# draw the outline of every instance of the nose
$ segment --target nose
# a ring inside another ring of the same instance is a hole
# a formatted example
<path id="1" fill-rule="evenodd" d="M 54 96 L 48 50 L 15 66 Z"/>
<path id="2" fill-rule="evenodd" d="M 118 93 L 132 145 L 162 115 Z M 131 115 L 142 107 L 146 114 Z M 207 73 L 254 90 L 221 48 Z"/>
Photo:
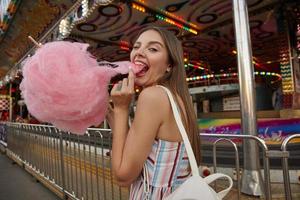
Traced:
<path id="1" fill-rule="evenodd" d="M 145 53 L 143 48 L 138 48 L 135 52 L 135 56 L 140 56 L 145 57 Z"/>

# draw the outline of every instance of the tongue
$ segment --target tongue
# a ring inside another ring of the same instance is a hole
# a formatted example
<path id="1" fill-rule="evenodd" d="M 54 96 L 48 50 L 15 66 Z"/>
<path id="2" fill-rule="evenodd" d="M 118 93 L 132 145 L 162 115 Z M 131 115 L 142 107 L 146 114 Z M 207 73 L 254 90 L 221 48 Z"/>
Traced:
<path id="1" fill-rule="evenodd" d="M 144 68 L 135 75 L 138 77 L 142 77 L 140 76 L 146 75 L 144 74 L 148 71 L 146 70 L 148 69 Z"/>

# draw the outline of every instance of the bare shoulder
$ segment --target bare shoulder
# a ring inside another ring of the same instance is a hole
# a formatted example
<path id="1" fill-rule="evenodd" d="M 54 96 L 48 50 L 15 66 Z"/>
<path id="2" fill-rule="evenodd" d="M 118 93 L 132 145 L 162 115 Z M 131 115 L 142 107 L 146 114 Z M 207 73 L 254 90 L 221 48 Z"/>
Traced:
<path id="1" fill-rule="evenodd" d="M 162 121 L 163 121 L 167 114 L 169 109 L 170 109 L 168 105 L 168 99 L 167 95 L 163 89 L 159 87 L 154 86 L 150 86 L 152 87 L 145 88 L 140 94 L 138 98 L 136 110 L 135 117 L 142 119 L 144 117 L 148 119 L 147 121 L 151 120 L 152 124 L 157 122 L 157 128 Z"/>
<path id="2" fill-rule="evenodd" d="M 164 104 L 168 103 L 167 99 L 168 100 L 166 92 L 161 88 L 156 86 L 150 86 L 152 87 L 145 88 L 140 94 L 138 100 L 138 104 L 147 104 L 163 106 L 161 105 Z"/>

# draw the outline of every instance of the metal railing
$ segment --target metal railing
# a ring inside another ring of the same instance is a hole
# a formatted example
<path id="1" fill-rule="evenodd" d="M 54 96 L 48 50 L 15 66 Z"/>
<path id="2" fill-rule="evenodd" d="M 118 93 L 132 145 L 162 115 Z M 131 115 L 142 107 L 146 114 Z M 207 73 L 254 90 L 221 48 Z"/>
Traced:
<path id="1" fill-rule="evenodd" d="M 209 137 L 216 138 L 216 140 L 213 144 L 213 166 L 215 173 L 217 168 L 216 155 L 216 146 L 218 142 L 224 141 L 228 142 L 234 147 L 235 155 L 235 162 L 237 174 L 237 181 L 238 199 L 241 199 L 240 192 L 240 186 L 239 167 L 240 169 L 239 162 L 238 149 L 235 143 L 230 139 L 250 139 L 255 141 L 259 144 L 263 151 L 263 157 L 262 155 L 264 166 L 264 188 L 261 190 L 264 191 L 265 198 L 268 200 L 272 200 L 271 192 L 270 169 L 269 158 L 278 158 L 282 159 L 283 174 L 285 197 L 288 200 L 292 200 L 292 196 L 290 184 L 289 170 L 288 159 L 290 155 L 290 151 L 287 151 L 287 146 L 289 142 L 296 138 L 300 138 L 300 134 L 295 134 L 288 137 L 284 139 L 284 140 L 281 144 L 281 150 L 269 150 L 264 141 L 260 138 L 256 136 L 246 135 L 224 134 L 213 134 L 201 133 L 200 136 L 203 137 Z"/>
<path id="2" fill-rule="evenodd" d="M 221 142 L 226 142 L 230 144 L 234 147 L 235 155 L 235 168 L 236 172 L 237 186 L 238 193 L 237 198 L 239 200 L 241 197 L 241 189 L 240 172 L 239 155 L 238 149 L 236 144 L 231 140 L 226 138 L 218 138 L 213 144 L 213 165 L 214 173 L 217 173 L 217 159 L 216 148 L 218 143 Z M 217 180 L 215 183 L 215 190 L 217 187 Z"/>
<path id="3" fill-rule="evenodd" d="M 124 199 L 128 199 L 129 192 L 128 188 L 119 187 L 113 179 L 111 168 L 111 129 L 89 129 L 85 135 L 75 135 L 68 132 L 62 132 L 52 126 L 40 125 L 33 125 L 14 123 L 7 123 L 7 154 L 12 155 L 23 163 L 23 165 L 42 177 L 53 186 L 62 193 L 64 198 L 79 199 L 83 200 L 88 199 L 96 200 L 103 199 L 110 199 L 115 200 Z M 262 148 L 262 156 L 264 168 L 264 184 L 261 184 L 266 199 L 271 200 L 270 166 L 269 161 L 270 158 L 278 158 L 282 159 L 284 178 L 284 184 L 286 199 L 291 200 L 291 194 L 288 163 L 289 153 L 287 150 L 287 145 L 293 138 L 300 138 L 300 134 L 296 134 L 288 137 L 282 142 L 281 151 L 277 151 L 269 150 L 264 141 L 257 136 L 229 134 L 213 134 L 201 133 L 200 136 L 205 137 L 215 138 L 213 145 L 213 164 L 214 172 L 217 172 L 217 145 L 221 142 L 226 142 L 230 144 L 234 147 L 235 157 L 235 167 L 237 179 L 237 198 L 241 199 L 240 188 L 240 174 L 239 151 L 233 139 L 254 140 Z"/>
<path id="4" fill-rule="evenodd" d="M 287 150 L 287 146 L 290 141 L 296 138 L 300 138 L 300 134 L 296 134 L 288 137 L 282 142 L 281 149 L 283 153 L 286 153 L 286 156 L 283 156 L 282 159 L 283 172 L 284 184 L 285 194 L 286 200 L 292 200 L 292 196 L 290 184 L 289 169 L 288 160 L 289 156 L 289 152 Z"/>
<path id="5" fill-rule="evenodd" d="M 88 199 L 96 200 L 103 199 L 110 199 L 115 200 L 128 199 L 129 192 L 128 188 L 119 187 L 113 179 L 111 168 L 111 160 L 110 156 L 111 150 L 111 129 L 89 129 L 85 135 L 76 135 L 66 132 L 62 132 L 52 126 L 19 124 L 15 123 L 11 123 L 7 125 L 8 135 L 8 154 L 12 154 L 16 157 L 23 163 L 25 167 L 33 171 L 43 178 L 63 194 L 64 198 L 79 199 L 83 200 Z"/>
<path id="6" fill-rule="evenodd" d="M 260 189 L 265 192 L 264 193 L 266 200 L 271 200 L 271 189 L 270 174 L 270 170 L 269 157 L 267 153 L 268 153 L 268 148 L 264 141 L 260 138 L 256 136 L 248 135 L 225 134 L 216 134 L 200 133 L 201 138 L 202 137 L 211 137 L 219 139 L 226 139 L 228 140 L 225 140 L 233 144 L 235 143 L 231 141 L 231 139 L 235 139 L 252 140 L 254 141 L 262 148 L 263 152 L 264 175 L 264 185 L 265 186 Z M 215 147 L 218 140 L 214 142 L 214 158 L 212 159 L 216 160 L 216 152 Z M 239 158 L 236 158 L 236 168 L 239 169 L 239 164 L 237 160 Z M 237 156 L 238 153 L 236 145 L 233 145 Z M 238 188 L 238 199 L 240 199 L 239 193 L 240 189 Z M 216 161 L 214 161 L 214 165 L 216 165 Z M 238 187 L 241 186 L 239 184 L 238 182 Z M 237 174 L 239 174 L 239 171 L 237 171 Z M 216 168 L 216 166 L 213 167 Z"/>

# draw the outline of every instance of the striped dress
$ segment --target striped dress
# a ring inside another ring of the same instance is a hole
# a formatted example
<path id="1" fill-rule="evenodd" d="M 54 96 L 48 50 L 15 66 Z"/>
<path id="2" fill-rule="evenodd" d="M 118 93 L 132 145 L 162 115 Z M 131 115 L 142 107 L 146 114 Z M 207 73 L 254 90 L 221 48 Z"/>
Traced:
<path id="1" fill-rule="evenodd" d="M 145 165 L 148 170 L 148 174 L 150 189 L 150 200 L 160 200 L 165 198 L 171 193 L 179 186 L 190 176 L 188 159 L 184 144 L 183 142 L 171 142 L 163 140 L 155 140 L 151 152 L 146 161 Z M 145 196 L 143 184 L 143 178 L 142 173 L 137 179 L 131 186 L 130 193 L 130 200 L 144 200 Z"/>

